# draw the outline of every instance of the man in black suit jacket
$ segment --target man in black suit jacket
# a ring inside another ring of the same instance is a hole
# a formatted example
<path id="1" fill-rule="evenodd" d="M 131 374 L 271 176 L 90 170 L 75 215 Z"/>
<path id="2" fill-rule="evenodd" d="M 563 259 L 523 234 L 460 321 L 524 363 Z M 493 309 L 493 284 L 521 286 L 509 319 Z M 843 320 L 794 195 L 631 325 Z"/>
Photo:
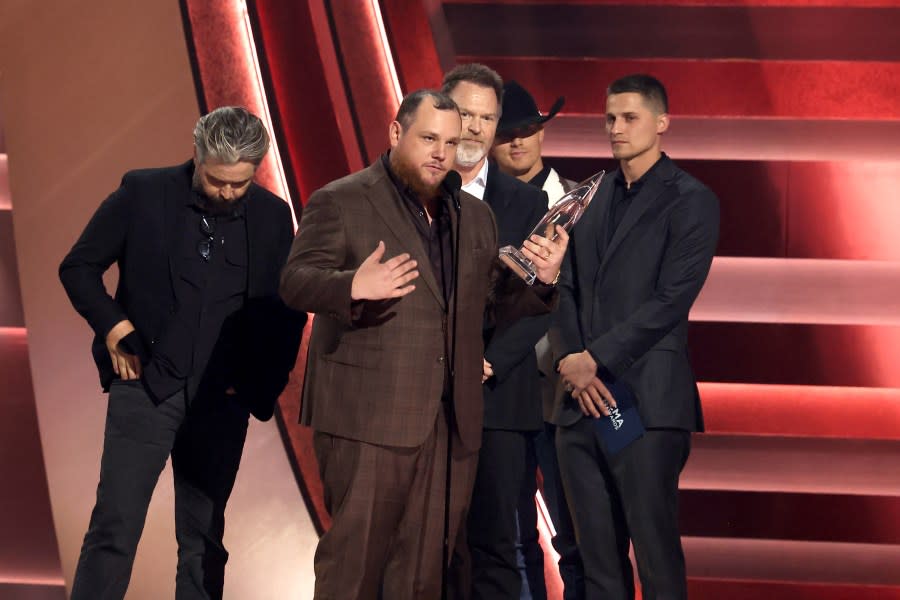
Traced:
<path id="1" fill-rule="evenodd" d="M 97 500 L 83 544 L 72 590 L 72 600 L 124 598 L 150 498 L 164 464 L 171 454 L 175 483 L 175 510 L 178 551 L 176 598 L 221 599 L 227 553 L 222 543 L 225 505 L 234 483 L 246 435 L 249 414 L 267 420 L 294 364 L 306 315 L 288 310 L 278 297 L 279 278 L 294 236 L 290 211 L 285 202 L 251 181 L 270 144 L 261 120 L 242 108 L 225 106 L 201 118 L 194 129 L 194 159 L 180 166 L 126 172 L 119 188 L 103 202 L 60 267 L 60 277 L 73 305 L 95 331 L 93 352 L 104 391 L 110 392 Z M 115 262 L 120 267 L 116 297 L 109 297 L 101 276 Z"/>
<path id="2" fill-rule="evenodd" d="M 563 585 L 563 600 L 581 600 L 584 596 L 583 570 L 561 481 L 555 447 L 556 427 L 551 421 L 556 394 L 557 375 L 548 336 L 544 335 L 535 347 L 540 378 L 544 424 L 528 451 L 529 471 L 540 469 L 542 481 L 541 491 L 548 515 L 556 534 L 552 539 L 553 546 L 559 555 L 558 566 Z M 542 114 L 530 93 L 515 81 L 506 81 L 504 85 L 503 108 L 492 153 L 502 171 L 544 191 L 548 195 L 549 208 L 575 187 L 578 183 L 561 177 L 554 168 L 544 165 L 542 154 L 545 124 L 553 118 L 565 104 L 563 96 L 557 99 L 547 113 Z M 528 591 L 545 589 L 544 566 L 530 557 L 543 556 L 535 526 L 538 517 L 535 497 L 538 490 L 537 479 L 529 474 L 524 481 L 518 507 L 521 553 L 524 559 L 523 577 L 528 583 Z M 535 596 L 523 594 L 522 599 Z"/>
<path id="3" fill-rule="evenodd" d="M 516 557 L 518 498 L 526 476 L 534 477 L 534 469 L 528 469 L 527 453 L 529 442 L 542 428 L 540 380 L 534 346 L 549 328 L 549 315 L 523 318 L 513 323 L 499 324 L 485 319 L 484 423 L 477 471 L 468 518 L 467 539 L 471 556 L 472 598 L 519 599 L 522 584 Z M 485 201 L 492 209 L 497 220 L 499 246 L 520 246 L 547 211 L 547 194 L 504 173 L 487 158 L 493 143 L 499 118 L 504 84 L 497 73 L 480 64 L 465 64 L 445 74 L 442 90 L 459 105 L 463 126 L 455 165 L 462 177 L 464 190 Z M 536 600 L 546 595 L 542 578 L 532 593 Z M 528 558 L 541 566 L 544 558 L 539 551 Z M 532 534 L 537 537 L 535 521 Z"/>
<path id="4" fill-rule="evenodd" d="M 716 195 L 678 167 L 660 149 L 660 137 L 668 129 L 667 98 L 663 84 L 648 75 L 632 75 L 616 81 L 607 90 L 606 128 L 620 168 L 607 176 L 576 228 L 560 281 L 560 304 L 550 338 L 560 359 L 559 372 L 568 394 L 562 394 L 555 415 L 559 463 L 583 561 L 587 598 L 622 599 L 634 598 L 632 567 L 628 556 L 629 542 L 633 543 L 644 600 L 687 598 L 685 564 L 677 524 L 678 480 L 690 450 L 690 433 L 703 428 L 699 397 L 687 350 L 688 313 L 708 274 L 718 237 L 719 211 Z M 610 453 L 598 433 L 598 423 L 617 402 L 607 387 L 613 384 L 629 387 L 646 432 L 618 453 Z"/>

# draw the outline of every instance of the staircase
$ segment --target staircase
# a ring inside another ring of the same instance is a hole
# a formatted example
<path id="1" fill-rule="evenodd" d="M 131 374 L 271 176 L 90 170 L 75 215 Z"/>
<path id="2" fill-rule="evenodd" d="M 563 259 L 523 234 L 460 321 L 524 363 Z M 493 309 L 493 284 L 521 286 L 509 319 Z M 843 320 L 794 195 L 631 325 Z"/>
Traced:
<path id="1" fill-rule="evenodd" d="M 483 62 L 529 89 L 543 108 L 565 94 L 564 112 L 546 127 L 545 154 L 563 176 L 578 179 L 612 164 L 602 125 L 606 84 L 632 71 L 652 73 L 667 85 L 673 121 L 663 147 L 678 163 L 718 193 L 722 211 L 721 240 L 710 278 L 692 313 L 691 347 L 706 415 L 707 433 L 695 436 L 692 455 L 682 478 L 681 520 L 692 599 L 900 599 L 900 235 L 900 2 L 819 0 L 568 1 L 550 4 L 525 0 L 444 1 L 442 5 L 457 62 Z"/>

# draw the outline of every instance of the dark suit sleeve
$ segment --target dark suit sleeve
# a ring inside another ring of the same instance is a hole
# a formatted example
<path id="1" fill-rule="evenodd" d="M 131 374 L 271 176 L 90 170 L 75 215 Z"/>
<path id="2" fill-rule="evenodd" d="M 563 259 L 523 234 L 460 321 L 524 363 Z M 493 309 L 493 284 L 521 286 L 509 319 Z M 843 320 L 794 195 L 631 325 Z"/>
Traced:
<path id="1" fill-rule="evenodd" d="M 629 368 L 677 325 L 688 318 L 688 314 L 708 275 L 718 239 L 719 221 L 718 200 L 710 190 L 702 189 L 689 194 L 673 209 L 669 231 L 670 240 L 663 256 L 655 295 L 641 305 L 627 318 L 590 344 L 589 350 L 595 359 L 615 377 L 621 377 Z"/>
<path id="2" fill-rule="evenodd" d="M 245 308 L 246 322 L 244 364 L 236 371 L 238 375 L 234 385 L 239 394 L 251 399 L 251 411 L 259 420 L 266 421 L 273 415 L 275 403 L 288 382 L 289 376 L 295 365 L 304 326 L 307 320 L 307 313 L 288 308 L 277 294 L 272 294 L 248 299 Z M 287 206 L 279 198 L 279 219 L 275 241 L 277 265 L 283 266 L 290 250 L 293 237 L 293 226 Z"/>
<path id="3" fill-rule="evenodd" d="M 576 226 L 571 235 L 569 247 L 563 262 L 558 285 L 559 305 L 553 315 L 549 335 L 549 339 L 555 362 L 556 363 L 567 355 L 583 351 L 584 347 L 579 322 L 579 314 L 576 300 L 577 296 L 574 274 L 574 239 L 578 232 Z"/>
<path id="4" fill-rule="evenodd" d="M 104 201 L 92 217 L 76 243 L 63 260 L 59 268 L 59 277 L 69 298 L 77 312 L 85 318 L 98 337 L 104 339 L 114 325 L 128 318 L 121 306 L 109 295 L 103 282 L 103 274 L 123 253 L 130 217 L 131 193 L 127 174 L 117 190 Z"/>
<path id="5" fill-rule="evenodd" d="M 347 234 L 340 208 L 331 194 L 320 190 L 312 195 L 305 209 L 285 267 L 281 276 L 280 293 L 286 304 L 296 310 L 326 315 L 350 325 L 354 314 L 351 298 L 352 281 L 356 270 L 346 268 Z"/>
<path id="6" fill-rule="evenodd" d="M 488 343 L 485 352 L 485 358 L 492 366 L 497 381 L 503 381 L 512 368 L 533 352 L 535 345 L 546 332 L 550 323 L 549 313 L 522 318 L 505 328 L 497 330 Z M 534 195 L 522 199 L 521 204 L 530 204 L 530 214 L 526 220 L 527 228 L 521 233 L 523 241 L 543 217 L 546 212 L 547 196 L 543 191 L 534 188 Z"/>
<path id="7" fill-rule="evenodd" d="M 492 366 L 495 378 L 499 381 L 503 381 L 511 370 L 534 351 L 534 347 L 540 339 L 547 331 L 550 321 L 550 314 L 523 318 L 507 329 L 494 335 L 491 339 L 485 351 L 485 358 Z"/>
<path id="8" fill-rule="evenodd" d="M 272 309 L 272 326 L 265 329 L 273 335 L 272 342 L 273 346 L 272 359 L 283 383 L 281 389 L 286 384 L 288 375 L 295 365 L 297 355 L 302 335 L 302 330 L 307 320 L 307 313 L 289 308 L 277 294 L 269 299 Z M 280 224 L 280 234 L 278 240 L 278 263 L 282 268 L 286 263 L 294 237 L 292 221 L 286 203 L 279 206 L 283 214 Z"/>

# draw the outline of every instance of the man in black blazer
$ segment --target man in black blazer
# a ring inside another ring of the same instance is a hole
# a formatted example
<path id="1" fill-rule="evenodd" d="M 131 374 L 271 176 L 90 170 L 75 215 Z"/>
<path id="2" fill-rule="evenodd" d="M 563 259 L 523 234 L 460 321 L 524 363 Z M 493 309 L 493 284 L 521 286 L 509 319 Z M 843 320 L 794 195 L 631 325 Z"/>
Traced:
<path id="1" fill-rule="evenodd" d="M 548 336 L 544 335 L 535 347 L 540 378 L 544 424 L 528 451 L 531 472 L 540 468 L 542 482 L 541 491 L 548 515 L 556 534 L 552 539 L 553 546 L 559 555 L 558 566 L 563 585 L 563 600 L 581 600 L 584 596 L 583 570 L 561 481 L 555 447 L 556 427 L 551 421 L 556 395 L 557 374 Z M 544 164 L 542 153 L 545 126 L 563 107 L 565 99 L 559 96 L 547 113 L 541 113 L 532 95 L 514 80 L 504 83 L 502 110 L 492 155 L 502 171 L 544 191 L 548 197 L 548 209 L 576 186 L 576 182 L 561 177 L 554 168 Z M 535 526 L 538 517 L 535 498 L 538 489 L 536 477 L 525 477 L 518 507 L 519 526 L 521 534 L 520 548 L 524 561 L 523 577 L 528 583 L 528 592 L 535 588 L 544 589 L 544 565 L 528 558 L 542 554 Z"/>
<path id="2" fill-rule="evenodd" d="M 522 585 L 516 554 L 517 530 L 517 503 L 525 476 L 534 477 L 534 469 L 528 469 L 527 452 L 529 442 L 543 427 L 539 375 L 534 347 L 549 327 L 549 315 L 523 318 L 510 324 L 485 323 L 484 422 L 477 471 L 468 518 L 467 538 L 472 570 L 472 598 L 519 599 Z M 463 190 L 485 201 L 492 209 L 497 220 L 499 246 L 511 245 L 519 247 L 547 211 L 547 194 L 504 173 L 488 159 L 500 115 L 503 83 L 499 75 L 484 65 L 465 63 L 446 73 L 442 88 L 459 106 L 463 125 L 455 166 L 462 176 Z M 542 577 L 531 592 L 536 599 L 546 596 Z M 541 566 L 544 558 L 539 551 L 528 558 Z M 531 534 L 537 538 L 536 521 Z"/>
<path id="3" fill-rule="evenodd" d="M 560 469 L 583 561 L 587 598 L 626 599 L 634 598 L 633 572 L 627 551 L 633 543 L 644 600 L 687 598 L 685 564 L 677 524 L 678 479 L 690 451 L 690 433 L 704 429 L 699 398 L 687 351 L 688 314 L 708 274 L 718 238 L 719 210 L 717 197 L 701 183 L 680 169 L 659 148 L 669 123 L 666 89 L 650 75 L 632 75 L 615 81 L 607 90 L 606 127 L 619 170 L 607 175 L 572 235 L 573 243 L 565 261 L 560 283 L 560 305 L 550 333 L 565 391 L 554 414 Z M 596 427 L 617 403 L 608 387 L 614 384 L 630 390 L 646 432 L 615 455 L 608 450 Z"/>
<path id="4" fill-rule="evenodd" d="M 93 351 L 102 386 L 109 398 L 97 499 L 83 544 L 72 590 L 72 600 L 124 598 L 151 495 L 162 469 L 171 454 L 175 483 L 175 510 L 178 557 L 175 596 L 180 599 L 221 599 L 227 553 L 222 543 L 225 506 L 234 484 L 246 435 L 249 414 L 267 420 L 294 364 L 306 315 L 288 310 L 278 297 L 279 278 L 293 239 L 291 213 L 285 202 L 251 181 L 268 148 L 269 136 L 259 119 L 241 107 L 224 107 L 201 118 L 194 129 L 194 159 L 180 166 L 126 172 L 119 187 L 102 203 L 60 267 L 60 277 L 73 305 L 95 332 Z M 115 297 L 108 295 L 101 276 L 114 263 L 118 263 L 119 279 Z"/>

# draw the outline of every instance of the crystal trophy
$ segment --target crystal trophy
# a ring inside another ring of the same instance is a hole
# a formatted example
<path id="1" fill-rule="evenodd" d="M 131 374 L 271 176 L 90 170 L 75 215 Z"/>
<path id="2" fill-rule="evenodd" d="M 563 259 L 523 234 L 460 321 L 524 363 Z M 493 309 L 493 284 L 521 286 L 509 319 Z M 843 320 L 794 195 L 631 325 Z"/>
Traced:
<path id="1" fill-rule="evenodd" d="M 559 225 L 568 232 L 575 226 L 595 194 L 606 171 L 600 171 L 582 182 L 563 196 L 554 204 L 528 237 L 538 235 L 554 240 L 558 237 L 554 226 Z M 509 245 L 500 249 L 499 256 L 502 262 L 529 285 L 533 285 L 536 278 L 536 271 L 531 261 L 525 257 L 522 250 Z"/>

